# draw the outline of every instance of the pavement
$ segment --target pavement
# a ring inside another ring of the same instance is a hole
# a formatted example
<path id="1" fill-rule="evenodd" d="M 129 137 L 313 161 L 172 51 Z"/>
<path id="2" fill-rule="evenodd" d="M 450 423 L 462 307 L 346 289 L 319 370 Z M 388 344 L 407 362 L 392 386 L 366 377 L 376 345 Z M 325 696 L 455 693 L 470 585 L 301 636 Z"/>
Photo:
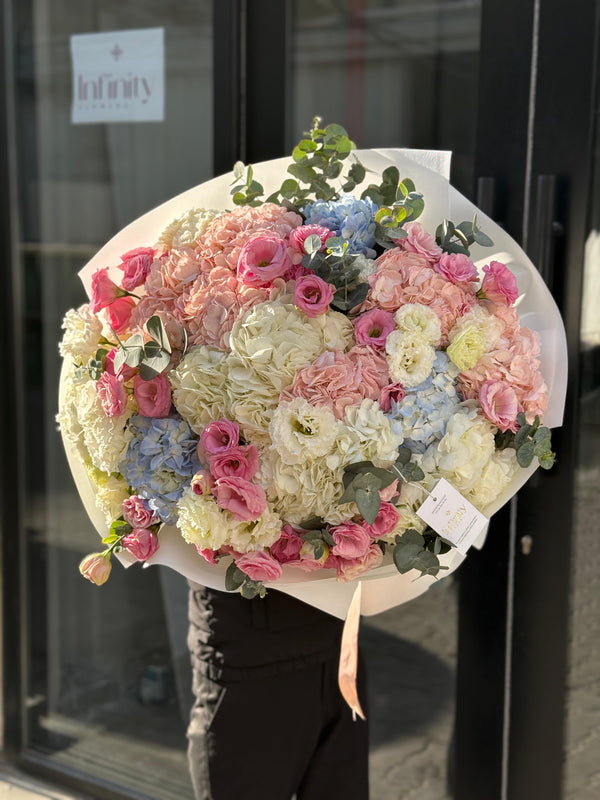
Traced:
<path id="1" fill-rule="evenodd" d="M 82 795 L 63 792 L 50 785 L 22 773 L 4 764 L 0 764 L 0 800 L 86 800 Z"/>

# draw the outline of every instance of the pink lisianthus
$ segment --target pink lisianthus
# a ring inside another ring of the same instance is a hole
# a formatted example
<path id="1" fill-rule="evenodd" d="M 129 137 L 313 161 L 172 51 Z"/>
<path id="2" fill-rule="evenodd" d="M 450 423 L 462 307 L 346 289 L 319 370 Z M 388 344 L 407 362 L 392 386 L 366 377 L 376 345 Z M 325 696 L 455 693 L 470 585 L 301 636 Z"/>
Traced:
<path id="1" fill-rule="evenodd" d="M 143 380 L 139 374 L 135 376 L 134 385 L 134 396 L 138 404 L 139 410 L 141 415 L 146 417 L 161 418 L 165 417 L 169 414 L 171 407 L 171 387 L 169 381 L 165 375 L 161 373 L 156 377 L 150 380 Z"/>
<path id="2" fill-rule="evenodd" d="M 136 300 L 132 297 L 126 296 L 117 298 L 115 301 L 105 308 L 105 313 L 108 324 L 114 331 L 118 333 L 126 329 L 129 325 L 132 313 L 136 305 Z"/>
<path id="3" fill-rule="evenodd" d="M 105 371 L 96 383 L 95 388 L 103 410 L 107 417 L 120 416 L 125 410 L 127 403 L 127 393 L 124 387 L 121 379 L 114 376 Z"/>
<path id="4" fill-rule="evenodd" d="M 364 527 L 368 531 L 372 538 L 377 539 L 382 537 L 393 531 L 397 524 L 399 519 L 399 514 L 395 506 L 388 502 L 381 502 L 379 511 L 373 523 L 369 524 L 365 523 Z"/>
<path id="5" fill-rule="evenodd" d="M 283 528 L 279 539 L 273 544 L 269 548 L 271 555 L 280 563 L 288 563 L 297 561 L 300 557 L 300 551 L 304 543 L 302 538 L 297 534 L 288 523 Z"/>
<path id="6" fill-rule="evenodd" d="M 145 506 L 143 498 L 137 495 L 133 495 L 125 500 L 124 500 L 121 507 L 124 519 L 132 528 L 147 528 L 157 521 L 155 514 Z"/>
<path id="7" fill-rule="evenodd" d="M 405 251 L 417 253 L 425 257 L 429 263 L 433 263 L 439 260 L 443 253 L 442 248 L 435 242 L 435 237 L 431 234 L 418 222 L 409 222 L 403 227 L 407 234 L 406 238 L 399 240 L 399 244 Z"/>
<path id="8" fill-rule="evenodd" d="M 230 448 L 225 452 L 212 455 L 209 459 L 210 471 L 212 475 L 216 480 L 226 477 L 239 477 L 249 481 L 253 478 L 259 468 L 259 464 L 258 453 L 254 445 L 245 446 L 237 445 Z"/>
<path id="9" fill-rule="evenodd" d="M 393 383 L 384 387 L 381 391 L 379 398 L 379 405 L 384 412 L 389 412 L 391 409 L 391 401 L 398 403 L 406 396 L 405 390 L 400 383 Z"/>
<path id="10" fill-rule="evenodd" d="M 114 366 L 114 360 L 119 348 L 115 347 L 107 353 L 104 362 L 104 368 L 107 373 L 115 377 L 120 378 L 124 383 L 132 379 L 136 373 L 136 369 L 128 366 L 127 364 L 123 363 L 117 373 L 115 373 Z"/>
<path id="11" fill-rule="evenodd" d="M 91 582 L 98 586 L 103 585 L 109 577 L 112 567 L 109 555 L 98 553 L 93 553 L 86 556 L 79 564 L 79 570 L 82 576 Z"/>
<path id="12" fill-rule="evenodd" d="M 375 308 L 360 315 L 353 321 L 355 332 L 355 336 L 357 344 L 364 345 L 369 345 L 378 350 L 384 350 L 387 337 L 395 328 L 395 323 L 393 314 L 381 309 Z"/>
<path id="13" fill-rule="evenodd" d="M 126 292 L 111 280 L 109 276 L 109 268 L 98 269 L 92 276 L 91 289 L 91 299 L 88 310 L 92 313 L 96 313 L 111 304 L 116 300 L 125 296 Z"/>
<path id="14" fill-rule="evenodd" d="M 501 381 L 487 380 L 481 386 L 479 392 L 479 401 L 484 415 L 491 423 L 495 425 L 503 432 L 508 430 L 516 431 L 518 427 L 517 416 L 520 410 L 516 392 L 508 383 Z"/>
<path id="15" fill-rule="evenodd" d="M 196 552 L 209 564 L 213 566 L 218 564 L 218 551 L 210 549 L 201 549 L 198 545 L 194 545 Z"/>
<path id="16" fill-rule="evenodd" d="M 214 455 L 224 453 L 231 448 L 237 446 L 239 442 L 239 427 L 236 423 L 224 418 L 223 419 L 214 421 L 205 426 L 200 435 L 200 440 L 199 447 L 207 454 Z"/>
<path id="17" fill-rule="evenodd" d="M 335 287 L 313 274 L 300 277 L 296 280 L 293 294 L 294 304 L 304 313 L 309 317 L 315 317 L 327 311 L 336 291 Z"/>
<path id="18" fill-rule="evenodd" d="M 195 473 L 191 480 L 192 491 L 197 495 L 211 494 L 215 482 L 214 478 L 208 470 L 203 469 Z"/>
<path id="19" fill-rule="evenodd" d="M 321 243 L 320 252 L 325 249 L 327 239 L 335 235 L 330 229 L 317 225 L 304 225 L 291 231 L 289 238 L 289 242 L 293 252 L 291 260 L 298 263 L 306 252 L 304 248 L 304 243 L 308 237 L 314 235 L 319 236 Z"/>
<path id="20" fill-rule="evenodd" d="M 450 254 L 444 253 L 439 260 L 439 261 L 433 264 L 433 268 L 451 282 L 455 284 L 463 284 L 478 281 L 479 277 L 477 269 L 469 257 L 463 254 Z"/>
<path id="21" fill-rule="evenodd" d="M 224 477 L 216 481 L 213 493 L 217 500 L 219 507 L 230 511 L 237 521 L 250 521 L 259 519 L 267 505 L 264 489 L 258 485 L 239 477 Z"/>
<path id="22" fill-rule="evenodd" d="M 331 529 L 331 534 L 335 543 L 331 550 L 334 555 L 345 559 L 361 558 L 364 556 L 371 544 L 371 537 L 368 531 L 360 524 L 350 522 L 346 522 Z"/>
<path id="23" fill-rule="evenodd" d="M 128 291 L 132 291 L 139 286 L 144 283 L 149 272 L 156 253 L 153 248 L 141 247 L 129 251 L 121 256 L 121 263 L 117 266 L 124 271 L 122 282 L 122 287 Z"/>
<path id="24" fill-rule="evenodd" d="M 236 559 L 236 566 L 252 580 L 257 581 L 273 581 L 279 578 L 283 572 L 280 563 L 266 551 L 255 551 L 243 555 Z"/>
<path id="25" fill-rule="evenodd" d="M 145 561 L 153 555 L 158 550 L 159 546 L 158 537 L 151 531 L 145 528 L 134 528 L 129 534 L 122 539 L 123 547 L 139 561 Z"/>
<path id="26" fill-rule="evenodd" d="M 368 571 L 381 565 L 383 558 L 383 554 L 381 549 L 377 544 L 373 543 L 362 557 L 346 560 L 338 559 L 337 564 L 337 577 L 339 581 L 346 582 L 354 580 Z"/>
<path id="27" fill-rule="evenodd" d="M 481 287 L 478 293 L 478 297 L 484 298 L 499 304 L 510 306 L 514 303 L 518 296 L 518 291 L 516 279 L 512 272 L 501 262 L 493 261 L 490 264 L 483 267 L 484 275 Z"/>
<path id="28" fill-rule="evenodd" d="M 277 237 L 265 235 L 258 235 L 251 238 L 244 244 L 239 257 L 237 269 L 237 277 L 243 284 L 260 287 L 271 284 L 274 279 L 282 275 L 290 268 L 291 264 L 285 241 Z"/>

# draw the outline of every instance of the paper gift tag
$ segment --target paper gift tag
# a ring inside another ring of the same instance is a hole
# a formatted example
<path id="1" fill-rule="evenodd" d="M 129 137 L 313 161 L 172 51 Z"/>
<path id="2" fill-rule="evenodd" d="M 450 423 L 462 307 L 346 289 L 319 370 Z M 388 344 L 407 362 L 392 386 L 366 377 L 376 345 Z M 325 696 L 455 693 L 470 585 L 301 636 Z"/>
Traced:
<path id="1" fill-rule="evenodd" d="M 489 520 L 480 512 L 456 489 L 449 482 L 442 478 L 433 488 L 428 498 L 416 512 L 419 517 L 429 525 L 437 533 L 456 547 L 460 553 L 465 554 L 487 524 Z"/>

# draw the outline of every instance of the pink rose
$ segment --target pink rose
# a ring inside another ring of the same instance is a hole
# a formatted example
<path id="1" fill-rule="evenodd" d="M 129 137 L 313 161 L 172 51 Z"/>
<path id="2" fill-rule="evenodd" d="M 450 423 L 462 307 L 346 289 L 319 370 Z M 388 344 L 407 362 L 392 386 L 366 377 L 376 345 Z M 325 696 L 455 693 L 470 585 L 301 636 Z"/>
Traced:
<path id="1" fill-rule="evenodd" d="M 272 556 L 280 563 L 288 563 L 296 561 L 300 558 L 300 551 L 304 543 L 302 538 L 297 534 L 289 524 L 283 527 L 280 538 L 273 544 L 269 548 Z"/>
<path id="2" fill-rule="evenodd" d="M 381 309 L 375 308 L 360 315 L 354 321 L 355 335 L 357 344 L 364 345 L 369 345 L 378 350 L 383 350 L 387 337 L 395 328 L 394 314 Z"/>
<path id="3" fill-rule="evenodd" d="M 518 290 L 515 276 L 510 271 L 505 265 L 500 262 L 492 261 L 490 264 L 483 267 L 484 275 L 481 288 L 478 293 L 478 297 L 484 298 L 500 304 L 509 306 L 513 304 L 518 296 Z"/>
<path id="4" fill-rule="evenodd" d="M 209 564 L 213 566 L 218 564 L 218 551 L 210 549 L 201 549 L 198 545 L 194 545 L 196 552 Z"/>
<path id="5" fill-rule="evenodd" d="M 215 482 L 213 477 L 209 471 L 204 469 L 198 471 L 192 478 L 191 483 L 192 491 L 197 495 L 210 494 L 214 486 Z"/>
<path id="6" fill-rule="evenodd" d="M 304 243 L 308 237 L 314 235 L 319 236 L 321 243 L 320 251 L 324 251 L 327 239 L 335 235 L 330 229 L 317 225 L 304 225 L 291 231 L 289 238 L 289 242 L 293 250 L 302 255 L 306 253 L 304 247 Z"/>
<path id="7" fill-rule="evenodd" d="M 232 447 L 237 446 L 239 442 L 239 426 L 234 422 L 223 418 L 223 419 L 211 422 L 205 427 L 200 435 L 200 446 L 204 452 L 213 455 L 223 453 Z"/>
<path id="8" fill-rule="evenodd" d="M 145 505 L 142 497 L 134 495 L 123 501 L 121 508 L 125 521 L 134 528 L 146 528 L 153 524 L 157 519 L 153 511 L 148 509 Z"/>
<path id="9" fill-rule="evenodd" d="M 104 364 L 104 368 L 107 373 L 113 376 L 120 378 L 124 382 L 126 382 L 133 378 L 136 373 L 136 369 L 128 366 L 127 364 L 123 363 L 117 373 L 115 373 L 114 366 L 114 360 L 119 348 L 114 348 L 109 351 L 105 357 Z"/>
<path id="10" fill-rule="evenodd" d="M 476 267 L 468 256 L 461 254 L 450 254 L 444 253 L 438 262 L 433 265 L 433 268 L 454 284 L 467 283 L 479 280 L 479 276 Z"/>
<path id="11" fill-rule="evenodd" d="M 155 252 L 153 248 L 141 247 L 130 251 L 121 256 L 121 263 L 117 266 L 124 271 L 124 275 L 122 281 L 122 286 L 125 290 L 130 291 L 143 284 L 146 279 L 155 256 Z"/>
<path id="12" fill-rule="evenodd" d="M 158 550 L 159 546 L 158 537 L 151 531 L 145 528 L 134 528 L 131 532 L 122 539 L 123 547 L 139 561 L 145 561 L 153 555 Z"/>
<path id="13" fill-rule="evenodd" d="M 399 244 L 405 251 L 417 253 L 424 256 L 430 263 L 437 262 L 442 255 L 443 251 L 436 242 L 434 236 L 425 230 L 421 224 L 417 222 L 409 222 L 403 227 L 407 234 L 406 238 L 399 240 Z"/>
<path id="14" fill-rule="evenodd" d="M 169 414 L 171 407 L 171 389 L 170 384 L 167 378 L 164 374 L 160 374 L 151 380 L 143 380 L 140 375 L 136 375 L 134 382 L 134 396 L 138 404 L 139 409 L 141 416 L 159 418 L 165 417 Z"/>
<path id="15" fill-rule="evenodd" d="M 313 274 L 300 277 L 296 280 L 293 297 L 295 305 L 304 313 L 309 317 L 315 317 L 327 311 L 328 307 L 334 296 L 336 291 L 334 286 L 326 282 L 317 276 Z"/>
<path id="16" fill-rule="evenodd" d="M 237 266 L 237 277 L 244 285 L 259 286 L 264 286 L 269 284 L 276 278 L 282 275 L 290 268 L 291 264 L 285 241 L 277 237 L 264 235 L 256 235 L 247 240 L 240 253 Z"/>
<path id="17" fill-rule="evenodd" d="M 243 555 L 236 560 L 236 566 L 252 580 L 257 581 L 272 581 L 278 579 L 282 573 L 281 565 L 266 551 L 255 551 Z"/>
<path id="18" fill-rule="evenodd" d="M 377 567 L 382 563 L 383 555 L 381 549 L 377 544 L 373 543 L 362 557 L 349 560 L 345 560 L 339 559 L 337 563 L 337 577 L 339 581 L 344 582 L 354 580 L 366 572 Z"/>
<path id="19" fill-rule="evenodd" d="M 382 502 L 387 502 L 391 501 L 394 496 L 398 494 L 397 486 L 398 484 L 398 480 L 394 480 L 390 485 L 378 491 Z"/>
<path id="20" fill-rule="evenodd" d="M 346 522 L 331 529 L 331 534 L 335 542 L 331 552 L 336 556 L 347 559 L 360 558 L 364 556 L 371 544 L 371 538 L 368 531 L 361 525 L 350 522 Z"/>
<path id="21" fill-rule="evenodd" d="M 105 555 L 98 553 L 94 553 L 86 556 L 79 564 L 79 570 L 82 575 L 91 582 L 99 586 L 105 583 L 110 574 L 112 566 L 110 562 L 110 556 Z"/>
<path id="22" fill-rule="evenodd" d="M 400 383 L 392 383 L 382 389 L 379 398 L 379 405 L 384 412 L 389 412 L 391 409 L 391 401 L 398 403 L 402 401 L 406 395 L 406 392 Z"/>
<path id="23" fill-rule="evenodd" d="M 479 401 L 484 415 L 491 423 L 495 425 L 503 432 L 508 430 L 516 431 L 518 427 L 517 415 L 520 410 L 516 392 L 508 383 L 501 381 L 487 380 L 481 386 L 479 392 Z"/>
<path id="24" fill-rule="evenodd" d="M 96 383 L 96 391 L 104 412 L 107 417 L 120 416 L 124 411 L 127 404 L 127 393 L 123 385 L 122 380 L 109 374 L 108 372 L 103 372 L 100 378 Z"/>
<path id="25" fill-rule="evenodd" d="M 378 513 L 373 523 L 369 524 L 365 523 L 365 528 L 374 539 L 382 537 L 393 531 L 397 524 L 399 519 L 399 514 L 396 508 L 390 502 L 382 502 Z"/>
<path id="26" fill-rule="evenodd" d="M 266 509 L 266 496 L 263 488 L 242 478 L 236 477 L 224 477 L 216 481 L 214 492 L 218 505 L 222 508 L 230 511 L 236 520 L 245 521 L 257 520 Z"/>
<path id="27" fill-rule="evenodd" d="M 127 328 L 134 308 L 135 308 L 136 302 L 134 298 L 126 296 L 117 298 L 111 305 L 106 307 L 105 312 L 108 323 L 113 330 L 118 333 Z"/>
<path id="28" fill-rule="evenodd" d="M 238 446 L 230 447 L 226 452 L 213 455 L 209 458 L 210 469 L 212 476 L 216 479 L 235 476 L 243 478 L 249 481 L 253 478 L 259 468 L 259 463 L 258 454 L 255 446 Z"/>
<path id="29" fill-rule="evenodd" d="M 96 313 L 111 304 L 116 300 L 124 296 L 125 292 L 109 278 L 107 267 L 96 271 L 92 276 L 91 291 L 91 300 L 89 306 L 90 313 Z"/>

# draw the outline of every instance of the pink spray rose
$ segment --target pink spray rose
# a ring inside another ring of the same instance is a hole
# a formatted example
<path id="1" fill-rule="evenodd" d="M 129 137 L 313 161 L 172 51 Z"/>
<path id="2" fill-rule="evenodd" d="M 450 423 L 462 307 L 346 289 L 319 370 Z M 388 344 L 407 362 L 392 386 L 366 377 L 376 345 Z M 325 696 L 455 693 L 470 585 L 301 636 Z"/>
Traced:
<path id="1" fill-rule="evenodd" d="M 228 449 L 225 453 L 221 453 L 213 455 L 209 458 L 210 469 L 212 476 L 216 479 L 227 477 L 240 477 L 250 481 L 259 469 L 259 463 L 258 454 L 255 446 L 241 446 L 237 445 Z"/>
<path id="2" fill-rule="evenodd" d="M 222 508 L 230 511 L 236 520 L 245 521 L 257 520 L 263 513 L 266 507 L 266 496 L 263 488 L 242 478 L 236 477 L 224 477 L 216 481 L 214 492 L 218 505 Z"/>
<path id="3" fill-rule="evenodd" d="M 201 549 L 198 545 L 194 545 L 197 553 L 204 558 L 205 561 L 212 566 L 217 565 L 218 561 L 217 551 L 210 549 Z"/>
<path id="4" fill-rule="evenodd" d="M 473 282 L 479 279 L 478 273 L 476 268 L 472 261 L 465 254 L 450 254 L 444 253 L 438 262 L 433 265 L 434 269 L 452 283 L 457 284 Z"/>
<path id="5" fill-rule="evenodd" d="M 136 305 L 135 299 L 128 296 L 118 298 L 112 303 L 106 307 L 105 312 L 108 323 L 112 329 L 118 333 L 127 328 L 133 311 Z"/>
<path id="6" fill-rule="evenodd" d="M 238 445 L 239 441 L 239 426 L 234 422 L 223 418 L 223 419 L 211 422 L 205 427 L 200 435 L 200 445 L 203 451 L 208 454 L 214 455 L 226 452 L 230 448 Z"/>
<path id="7" fill-rule="evenodd" d="M 132 496 L 123 501 L 121 508 L 125 521 L 134 528 L 146 528 L 153 524 L 157 519 L 153 511 L 148 509 L 145 505 L 142 497 L 133 494 Z"/>
<path id="8" fill-rule="evenodd" d="M 117 373 L 115 373 L 114 364 L 114 360 L 119 348 L 115 347 L 106 354 L 104 362 L 104 368 L 107 373 L 111 375 L 119 378 L 124 382 L 126 382 L 133 378 L 136 373 L 136 369 L 128 366 L 127 364 L 123 363 Z"/>
<path id="9" fill-rule="evenodd" d="M 158 537 L 151 531 L 145 528 L 134 528 L 131 532 L 122 539 L 123 547 L 139 561 L 145 561 L 153 555 L 158 550 L 159 546 Z"/>
<path id="10" fill-rule="evenodd" d="M 331 551 L 336 556 L 347 559 L 360 558 L 364 556 L 371 544 L 371 538 L 368 531 L 361 525 L 350 522 L 346 522 L 331 529 L 331 533 L 335 543 Z"/>
<path id="11" fill-rule="evenodd" d="M 518 290 L 515 276 L 505 265 L 500 262 L 492 261 L 490 264 L 483 267 L 484 275 L 481 288 L 478 293 L 478 297 L 484 298 L 499 304 L 510 306 L 514 303 L 518 296 Z"/>
<path id="12" fill-rule="evenodd" d="M 105 583 L 110 574 L 112 566 L 110 560 L 110 556 L 99 553 L 94 553 L 86 556 L 80 563 L 79 570 L 82 575 L 91 582 L 99 586 Z"/>
<path id="13" fill-rule="evenodd" d="M 289 524 L 283 527 L 280 538 L 273 544 L 269 548 L 272 556 L 280 563 L 287 563 L 294 562 L 300 558 L 300 551 L 304 543 L 302 538 L 297 534 Z"/>
<path id="14" fill-rule="evenodd" d="M 252 580 L 257 581 L 272 581 L 278 579 L 282 573 L 281 564 L 266 551 L 255 551 L 240 556 L 236 561 L 236 566 Z"/>
<path id="15" fill-rule="evenodd" d="M 487 380 L 481 386 L 479 392 L 479 400 L 484 416 L 503 432 L 508 430 L 516 431 L 518 427 L 517 415 L 520 410 L 517 394 L 511 385 L 501 380 Z"/>
<path id="16" fill-rule="evenodd" d="M 122 287 L 128 291 L 132 291 L 137 287 L 144 283 L 149 271 L 155 256 L 154 248 L 140 247 L 127 252 L 121 256 L 121 264 L 117 265 L 124 271 L 122 282 Z"/>
<path id="17" fill-rule="evenodd" d="M 127 393 L 120 378 L 115 377 L 107 372 L 103 372 L 100 378 L 95 385 L 96 391 L 104 412 L 107 417 L 120 416 L 125 410 L 127 403 Z"/>
<path id="18" fill-rule="evenodd" d="M 365 523 L 365 528 L 374 539 L 382 537 L 392 532 L 398 523 L 399 518 L 399 514 L 395 506 L 388 502 L 381 502 L 379 511 L 373 523 L 369 524 Z"/>
<path id="19" fill-rule="evenodd" d="M 147 381 L 143 380 L 140 375 L 136 375 L 134 382 L 134 396 L 138 404 L 141 416 L 159 418 L 165 417 L 169 414 L 171 407 L 171 389 L 170 384 L 166 376 L 161 373 L 156 377 Z"/>
<path id="20" fill-rule="evenodd" d="M 382 389 L 379 398 L 379 404 L 382 410 L 387 413 L 391 410 L 391 401 L 398 403 L 406 397 L 406 392 L 400 383 L 392 383 Z"/>
<path id="21" fill-rule="evenodd" d="M 204 469 L 198 471 L 192 478 L 191 483 L 192 491 L 197 495 L 210 494 L 215 484 L 215 480 L 209 471 Z"/>
<path id="22" fill-rule="evenodd" d="M 295 305 L 304 313 L 309 317 L 315 317 L 325 312 L 328 308 L 335 294 L 336 290 L 334 286 L 326 282 L 314 274 L 304 276 L 300 277 L 296 280 L 293 297 Z"/>
<path id="23" fill-rule="evenodd" d="M 126 294 L 119 286 L 112 281 L 108 275 L 109 271 L 107 267 L 98 270 L 93 274 L 91 286 L 91 300 L 89 306 L 90 313 L 96 313 L 109 305 Z"/>
<path id="24" fill-rule="evenodd" d="M 369 345 L 378 350 L 384 350 L 387 337 L 396 327 L 393 314 L 381 309 L 376 308 L 362 314 L 354 320 L 355 336 L 357 344 L 364 345 Z"/>
<path id="25" fill-rule="evenodd" d="M 337 564 L 337 577 L 340 582 L 347 582 L 356 579 L 366 572 L 379 566 L 383 559 L 383 554 L 381 549 L 377 544 L 373 543 L 362 557 L 348 560 L 338 559 Z"/>
<path id="26" fill-rule="evenodd" d="M 269 285 L 276 278 L 284 274 L 291 266 L 291 261 L 288 254 L 285 240 L 276 237 L 258 234 L 247 240 L 240 253 L 237 266 L 237 277 L 244 285 L 259 286 Z"/>
<path id="27" fill-rule="evenodd" d="M 418 222 L 409 222 L 403 227 L 407 234 L 406 238 L 399 240 L 399 244 L 406 252 L 413 252 L 425 256 L 429 263 L 437 261 L 442 255 L 443 251 L 435 241 L 435 237 L 431 234 Z"/>
<path id="28" fill-rule="evenodd" d="M 397 484 L 398 486 L 398 480 L 394 480 L 390 485 L 378 491 L 382 502 L 387 502 L 391 501 L 393 497 L 398 494 Z"/>

